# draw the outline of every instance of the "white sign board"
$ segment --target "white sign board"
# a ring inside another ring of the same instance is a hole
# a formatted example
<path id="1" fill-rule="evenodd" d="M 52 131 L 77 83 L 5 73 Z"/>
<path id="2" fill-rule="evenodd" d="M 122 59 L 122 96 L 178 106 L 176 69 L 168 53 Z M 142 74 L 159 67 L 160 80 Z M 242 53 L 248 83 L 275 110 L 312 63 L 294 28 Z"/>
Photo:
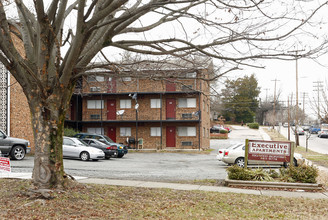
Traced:
<path id="1" fill-rule="evenodd" d="M 3 171 L 7 172 L 11 172 L 10 159 L 5 157 L 0 157 L 0 172 L 4 172 Z"/>

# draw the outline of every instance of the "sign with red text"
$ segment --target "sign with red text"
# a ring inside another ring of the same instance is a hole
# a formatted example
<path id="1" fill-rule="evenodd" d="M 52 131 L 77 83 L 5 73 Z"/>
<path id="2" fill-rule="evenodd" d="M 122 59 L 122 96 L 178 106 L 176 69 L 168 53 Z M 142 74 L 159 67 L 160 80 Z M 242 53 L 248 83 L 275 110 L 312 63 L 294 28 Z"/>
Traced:
<path id="1" fill-rule="evenodd" d="M 291 142 L 266 141 L 260 140 L 248 140 L 248 160 L 259 160 L 264 161 L 285 162 L 289 162 L 291 157 Z"/>
<path id="2" fill-rule="evenodd" d="M 0 172 L 4 172 L 3 171 L 7 172 L 11 172 L 10 159 L 5 157 L 0 157 Z"/>

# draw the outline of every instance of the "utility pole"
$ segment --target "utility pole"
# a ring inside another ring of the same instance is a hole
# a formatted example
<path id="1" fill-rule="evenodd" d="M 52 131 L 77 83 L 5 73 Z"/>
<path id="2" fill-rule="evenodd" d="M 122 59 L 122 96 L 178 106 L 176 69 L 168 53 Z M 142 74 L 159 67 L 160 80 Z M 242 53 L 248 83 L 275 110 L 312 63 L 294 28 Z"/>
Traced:
<path id="1" fill-rule="evenodd" d="M 268 92 L 268 90 L 271 90 L 268 88 L 263 89 L 266 90 L 266 97 L 265 101 L 267 102 Z"/>
<path id="2" fill-rule="evenodd" d="M 303 100 L 303 114 L 302 121 L 303 123 L 301 124 L 304 124 L 305 116 L 305 99 L 307 95 L 307 93 L 305 92 L 303 92 L 303 98 L 302 96 Z"/>
<path id="3" fill-rule="evenodd" d="M 318 124 L 320 124 L 320 117 L 321 119 L 320 112 L 320 91 L 323 91 L 320 89 L 324 86 L 320 83 L 323 83 L 323 81 L 316 81 L 312 83 L 316 83 L 317 85 L 312 86 L 316 88 L 315 90 L 312 90 L 317 92 L 317 99 L 318 103 L 317 108 L 318 120 Z"/>
<path id="4" fill-rule="evenodd" d="M 276 105 L 276 82 L 281 80 L 273 79 L 275 80 L 270 80 L 275 82 L 274 85 L 274 94 L 273 109 L 273 118 L 274 116 L 273 125 L 273 129 L 274 129 L 276 121 L 275 109 Z"/>
<path id="5" fill-rule="evenodd" d="M 288 97 L 288 139 L 290 142 L 290 110 L 289 99 L 289 95 Z"/>

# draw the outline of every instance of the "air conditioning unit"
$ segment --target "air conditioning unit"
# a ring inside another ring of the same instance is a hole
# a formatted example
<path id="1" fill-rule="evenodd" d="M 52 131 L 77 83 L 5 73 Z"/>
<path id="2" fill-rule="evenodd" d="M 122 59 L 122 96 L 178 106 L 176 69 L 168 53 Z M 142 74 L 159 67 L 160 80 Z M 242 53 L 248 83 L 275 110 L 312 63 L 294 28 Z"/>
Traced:
<path id="1" fill-rule="evenodd" d="M 99 92 L 100 91 L 100 87 L 90 87 L 90 91 L 93 92 Z"/>
<path id="2" fill-rule="evenodd" d="M 183 146 L 192 146 L 193 144 L 193 142 L 189 141 L 182 141 L 181 144 Z"/>
<path id="3" fill-rule="evenodd" d="M 98 114 L 91 114 L 90 117 L 90 119 L 95 119 L 93 120 L 100 119 L 100 115 Z"/>
<path id="4" fill-rule="evenodd" d="M 192 117 L 192 113 L 183 113 L 182 115 L 182 119 L 191 119 Z"/>

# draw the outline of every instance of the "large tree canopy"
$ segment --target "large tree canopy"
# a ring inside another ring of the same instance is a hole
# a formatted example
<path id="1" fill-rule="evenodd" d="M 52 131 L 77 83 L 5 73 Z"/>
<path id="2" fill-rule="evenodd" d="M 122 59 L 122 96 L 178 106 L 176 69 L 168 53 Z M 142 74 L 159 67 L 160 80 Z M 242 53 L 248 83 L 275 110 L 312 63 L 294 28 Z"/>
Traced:
<path id="1" fill-rule="evenodd" d="M 325 49 L 323 42 L 318 36 L 321 26 L 311 23 L 320 9 L 326 6 L 326 2 L 283 1 L 275 0 L 270 1 L 256 0 L 252 1 L 190 0 L 82 0 L 73 1 L 63 0 L 6 1 L 1 0 L 0 5 L 0 60 L 21 85 L 29 103 L 31 112 L 35 143 L 35 164 L 33 172 L 33 179 L 36 186 L 46 188 L 60 186 L 65 183 L 62 155 L 62 139 L 65 114 L 77 79 L 91 69 L 97 67 L 96 63 L 102 55 L 103 66 L 112 68 L 114 64 L 113 56 L 114 48 L 148 56 L 160 56 L 162 60 L 167 56 L 174 56 L 184 60 L 196 53 L 214 58 L 219 67 L 213 80 L 231 70 L 247 65 L 254 66 L 253 60 L 257 58 L 272 58 L 289 59 L 292 48 L 299 47 L 315 38 L 314 44 L 306 47 L 298 56 L 306 56 Z"/>
<path id="2" fill-rule="evenodd" d="M 258 86 L 257 80 L 254 75 L 246 76 L 242 78 L 238 78 L 237 80 L 226 80 L 225 87 L 222 91 L 222 101 L 224 105 L 224 109 L 223 114 L 227 121 L 228 120 L 247 123 L 248 122 L 253 122 L 259 104 L 258 97 L 260 93 L 260 89 Z"/>

